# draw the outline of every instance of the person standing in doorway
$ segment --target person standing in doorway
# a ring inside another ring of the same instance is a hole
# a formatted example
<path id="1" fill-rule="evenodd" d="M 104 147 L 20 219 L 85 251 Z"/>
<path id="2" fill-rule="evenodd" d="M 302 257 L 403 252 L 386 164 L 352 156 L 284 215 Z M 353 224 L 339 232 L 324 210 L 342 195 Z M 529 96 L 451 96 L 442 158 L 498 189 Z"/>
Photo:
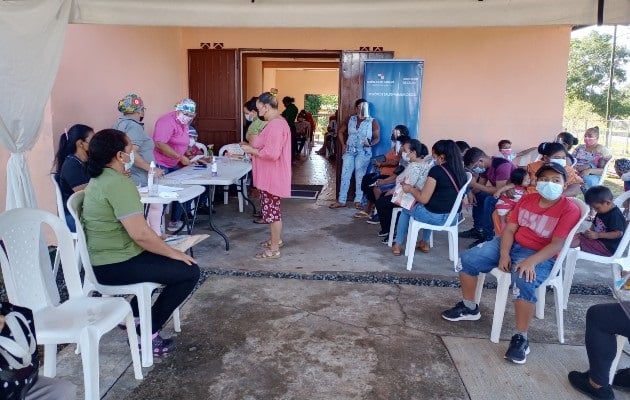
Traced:
<path id="1" fill-rule="evenodd" d="M 281 198 L 291 197 L 291 149 L 290 145 L 291 131 L 287 122 L 282 117 L 279 111 L 275 91 L 262 93 L 259 97 L 256 106 L 259 116 L 269 122 L 256 139 L 254 145 L 241 143 L 241 147 L 245 153 L 250 154 L 253 160 L 253 171 L 254 185 L 260 192 L 261 210 L 263 222 L 269 223 L 271 238 L 261 243 L 263 251 L 255 256 L 258 259 L 276 259 L 280 257 L 280 247 L 284 246 L 281 238 L 282 230 Z"/>
<path id="2" fill-rule="evenodd" d="M 369 115 L 369 105 L 367 101 L 361 98 L 355 101 L 355 114 L 349 117 L 345 124 L 340 127 L 337 137 L 341 147 L 342 157 L 342 168 L 340 189 L 338 200 L 330 205 L 329 208 L 334 209 L 345 207 L 352 174 L 354 171 L 356 185 L 354 201 L 354 207 L 360 210 L 363 196 L 361 188 L 361 182 L 367 170 L 372 154 L 372 147 L 379 143 L 380 137 L 380 129 L 377 121 Z M 347 140 L 345 134 L 347 131 Z"/>
<path id="3" fill-rule="evenodd" d="M 282 102 L 285 108 L 280 115 L 285 118 L 286 122 L 287 122 L 291 132 L 291 147 L 292 155 L 293 159 L 296 159 L 298 153 L 297 152 L 298 143 L 297 136 L 297 132 L 295 122 L 299 111 L 297 107 L 294 103 L 295 99 L 286 95 L 282 100 Z"/>

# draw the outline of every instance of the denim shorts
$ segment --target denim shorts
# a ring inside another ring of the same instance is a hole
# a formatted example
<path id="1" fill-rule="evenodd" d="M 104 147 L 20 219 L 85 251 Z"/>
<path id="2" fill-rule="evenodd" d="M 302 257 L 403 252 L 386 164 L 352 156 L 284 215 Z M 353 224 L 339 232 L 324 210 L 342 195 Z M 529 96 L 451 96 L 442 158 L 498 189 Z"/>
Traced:
<path id="1" fill-rule="evenodd" d="M 492 240 L 486 242 L 464 252 L 461 256 L 461 272 L 471 276 L 478 276 L 479 273 L 489 273 L 493 268 L 497 267 L 500 257 L 500 251 L 501 237 L 496 237 Z M 534 282 L 526 282 L 525 276 L 519 278 L 518 272 L 512 271 L 511 280 L 513 284 L 514 298 L 534 303 L 538 300 L 535 295 L 535 290 L 547 279 L 556 259 L 552 258 L 541 263 L 535 266 L 536 276 Z M 513 268 L 521 261 L 535 253 L 537 251 L 525 248 L 514 242 L 510 251 L 511 262 Z"/>

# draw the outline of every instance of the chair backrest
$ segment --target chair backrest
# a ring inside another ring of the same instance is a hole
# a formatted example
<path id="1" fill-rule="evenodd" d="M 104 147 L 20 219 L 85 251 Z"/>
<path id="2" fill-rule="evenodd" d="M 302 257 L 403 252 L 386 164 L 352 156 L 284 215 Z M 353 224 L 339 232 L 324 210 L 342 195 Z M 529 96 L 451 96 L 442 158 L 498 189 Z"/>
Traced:
<path id="1" fill-rule="evenodd" d="M 75 220 L 77 239 L 76 247 L 78 251 L 82 266 L 85 272 L 85 279 L 94 284 L 97 284 L 98 282 L 94 274 L 87 247 L 87 242 L 84 230 L 81 222 L 81 218 L 85 193 L 84 191 L 79 191 L 72 194 L 68 200 L 68 210 Z"/>
<path id="2" fill-rule="evenodd" d="M 611 165 L 613 165 L 613 158 L 612 158 L 608 160 L 604 166 L 603 169 L 601 176 L 599 180 L 598 185 L 603 185 L 608 173 L 608 171 Z"/>
<path id="3" fill-rule="evenodd" d="M 57 173 L 52 173 L 50 176 L 51 180 L 53 183 L 54 188 L 56 196 L 57 210 L 58 215 L 61 219 L 65 217 L 65 212 L 63 204 L 63 199 L 60 188 L 58 180 L 58 176 L 59 177 Z"/>
<path id="4" fill-rule="evenodd" d="M 0 238 L 3 242 L 4 248 L 0 250 L 0 262 L 5 286 L 9 299 L 12 303 L 30 308 L 35 311 L 50 306 L 56 306 L 59 302 L 59 294 L 53 275 L 51 262 L 45 240 L 45 232 L 52 231 L 57 241 L 57 249 L 59 253 L 66 285 L 71 298 L 82 296 L 81 281 L 77 264 L 74 254 L 74 247 L 72 234 L 62 219 L 44 210 L 28 208 L 16 208 L 0 214 Z M 39 251 L 33 251 L 34 243 L 39 243 Z"/>
<path id="5" fill-rule="evenodd" d="M 242 155 L 246 154 L 244 152 L 238 143 L 233 143 L 231 144 L 227 144 L 221 147 L 219 151 L 218 156 L 224 156 L 226 152 L 230 153 L 231 154 Z"/>
<path id="6" fill-rule="evenodd" d="M 590 212 L 590 207 L 585 203 L 581 200 L 574 197 L 566 197 L 571 201 L 578 206 L 581 214 L 579 219 L 569 233 L 565 241 L 561 250 L 558 255 L 547 280 L 549 280 L 557 276 L 561 269 L 567 254 L 570 248 L 572 240 L 577 231 L 586 218 Z"/>
<path id="7" fill-rule="evenodd" d="M 612 257 L 617 258 L 621 258 L 627 249 L 630 243 L 630 224 L 626 222 L 626 228 L 621 239 L 616 251 L 615 252 Z M 630 191 L 628 191 L 623 193 L 614 199 L 614 204 L 622 210 L 624 206 L 624 203 L 630 199 Z"/>
<path id="8" fill-rule="evenodd" d="M 457 196 L 454 204 L 445 222 L 444 226 L 451 226 L 458 213 L 460 207 L 462 202 L 463 197 L 472 179 L 472 175 L 470 172 L 466 172 L 466 181 L 464 185 L 460 189 Z"/>
<path id="9" fill-rule="evenodd" d="M 202 143 L 196 142 L 195 141 L 195 146 L 201 150 L 204 156 L 205 157 L 207 157 L 209 155 L 207 146 Z"/>

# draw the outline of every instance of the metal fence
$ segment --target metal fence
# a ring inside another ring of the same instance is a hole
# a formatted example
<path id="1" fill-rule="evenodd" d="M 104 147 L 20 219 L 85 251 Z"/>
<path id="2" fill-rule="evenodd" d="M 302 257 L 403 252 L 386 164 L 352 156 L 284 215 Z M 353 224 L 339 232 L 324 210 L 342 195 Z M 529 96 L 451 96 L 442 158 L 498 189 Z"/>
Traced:
<path id="1" fill-rule="evenodd" d="M 583 141 L 583 135 L 587 128 L 598 126 L 600 131 L 600 138 L 599 142 L 610 148 L 614 156 L 619 157 L 630 157 L 630 120 L 610 120 L 609 128 L 610 132 L 608 132 L 606 120 L 602 119 L 572 119 L 564 118 L 564 129 L 576 136 L 581 144 Z"/>

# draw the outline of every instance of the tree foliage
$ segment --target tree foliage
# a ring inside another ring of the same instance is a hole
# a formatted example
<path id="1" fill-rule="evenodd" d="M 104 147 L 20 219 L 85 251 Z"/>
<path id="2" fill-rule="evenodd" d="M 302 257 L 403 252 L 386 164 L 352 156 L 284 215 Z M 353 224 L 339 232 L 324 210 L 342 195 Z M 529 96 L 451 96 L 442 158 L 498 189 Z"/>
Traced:
<path id="1" fill-rule="evenodd" d="M 601 117 L 605 117 L 609 82 L 612 45 L 612 36 L 594 31 L 582 39 L 571 39 L 567 83 L 567 104 L 583 101 L 592 105 L 592 110 Z M 611 101 L 611 118 L 621 118 L 630 116 L 630 99 L 626 73 L 623 67 L 630 62 L 630 51 L 623 46 L 617 44 L 613 76 L 613 87 Z"/>

